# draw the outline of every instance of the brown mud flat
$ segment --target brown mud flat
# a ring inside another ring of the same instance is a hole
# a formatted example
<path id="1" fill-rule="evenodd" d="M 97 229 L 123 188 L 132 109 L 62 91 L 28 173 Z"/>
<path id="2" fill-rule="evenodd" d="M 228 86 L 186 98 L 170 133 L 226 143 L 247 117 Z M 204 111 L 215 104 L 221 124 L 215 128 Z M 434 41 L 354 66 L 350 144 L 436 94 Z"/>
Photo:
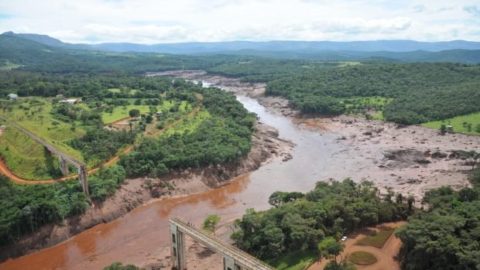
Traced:
<path id="1" fill-rule="evenodd" d="M 245 83 L 237 79 L 208 74 L 203 71 L 185 71 L 162 72 L 161 75 L 169 75 L 197 81 L 206 81 L 213 86 L 220 86 L 225 90 L 255 98 L 270 111 L 291 118 L 298 125 L 322 134 L 334 134 L 338 136 L 337 143 L 347 147 L 341 152 L 331 157 L 344 165 L 330 178 L 339 179 L 350 177 L 355 181 L 368 180 L 373 182 L 383 192 L 387 189 L 407 195 L 413 195 L 419 202 L 427 190 L 447 185 L 457 189 L 469 186 L 468 173 L 471 168 L 466 160 L 460 159 L 451 154 L 457 150 L 480 152 L 480 136 L 475 136 L 460 134 L 453 134 L 439 135 L 437 130 L 431 129 L 416 125 L 401 127 L 393 123 L 363 119 L 358 117 L 344 115 L 333 117 L 318 117 L 304 116 L 289 106 L 288 100 L 280 97 L 265 96 L 265 84 L 259 83 Z"/>
<path id="2" fill-rule="evenodd" d="M 278 138 L 278 134 L 275 129 L 257 121 L 256 130 L 252 138 L 252 149 L 246 157 L 235 163 L 219 166 L 212 166 L 202 169 L 193 169 L 175 172 L 159 179 L 146 178 L 127 179 L 114 195 L 109 198 L 104 202 L 89 209 L 82 215 L 66 219 L 62 224 L 53 224 L 44 226 L 36 232 L 19 240 L 10 246 L 1 247 L 0 255 L 1 260 L 12 257 L 16 257 L 34 252 L 38 250 L 52 246 L 98 224 L 107 223 L 120 217 L 139 206 L 159 199 L 172 198 L 203 192 L 229 184 L 229 180 L 234 180 L 235 177 L 252 171 L 274 158 L 288 159 L 290 152 L 293 147 L 292 143 Z"/>
<path id="3" fill-rule="evenodd" d="M 480 150 L 480 137 L 453 134 L 438 136 L 434 130 L 414 126 L 403 128 L 388 123 L 369 121 L 348 116 L 328 118 L 303 116 L 288 106 L 288 101 L 278 97 L 264 97 L 265 84 L 244 83 L 237 79 L 208 75 L 204 72 L 194 71 L 182 71 L 151 75 L 172 75 L 191 80 L 204 81 L 239 95 L 254 97 L 267 108 L 269 115 L 276 115 L 284 121 L 271 122 L 271 117 L 260 118 L 279 129 L 281 134 L 298 145 L 291 151 L 292 156 L 280 154 L 278 158 L 250 174 L 244 174 L 228 181 L 227 185 L 219 181 L 203 181 L 191 176 L 193 169 L 185 173 L 185 178 L 180 174 L 170 176 L 173 190 L 169 190 L 169 185 L 148 179 L 130 180 L 139 185 L 138 189 L 132 187 L 131 192 L 144 192 L 149 203 L 135 201 L 135 205 L 143 204 L 124 216 L 108 223 L 100 224 L 56 246 L 0 264 L 1 269 L 25 269 L 32 265 L 38 265 L 40 269 L 99 269 L 117 260 L 148 268 L 168 267 L 170 253 L 168 227 L 168 218 L 174 215 L 199 226 L 207 214 L 218 213 L 226 221 L 218 233 L 227 241 L 232 230 L 227 222 L 242 216 L 246 208 L 267 209 L 268 195 L 277 190 L 306 192 L 311 189 L 317 181 L 324 181 L 330 178 L 339 179 L 350 177 L 357 181 L 368 179 L 383 191 L 388 188 L 406 195 L 411 194 L 420 199 L 426 190 L 436 187 L 443 182 L 458 188 L 468 185 L 466 172 L 470 169 L 464 160 L 449 156 L 450 150 Z M 196 242 L 186 246 L 189 252 L 189 269 L 216 269 L 222 258 L 207 251 Z M 118 205 L 138 195 L 126 193 L 124 197 L 116 196 Z M 291 144 L 283 142 L 286 149 L 291 149 Z M 228 173 L 218 179 L 229 177 Z M 290 123 L 285 130 L 285 122 Z M 194 195 L 182 196 L 190 192 Z M 150 199 L 160 195 L 160 199 Z M 208 179 L 208 172 L 203 175 Z M 279 150 L 272 152 L 285 153 Z"/>

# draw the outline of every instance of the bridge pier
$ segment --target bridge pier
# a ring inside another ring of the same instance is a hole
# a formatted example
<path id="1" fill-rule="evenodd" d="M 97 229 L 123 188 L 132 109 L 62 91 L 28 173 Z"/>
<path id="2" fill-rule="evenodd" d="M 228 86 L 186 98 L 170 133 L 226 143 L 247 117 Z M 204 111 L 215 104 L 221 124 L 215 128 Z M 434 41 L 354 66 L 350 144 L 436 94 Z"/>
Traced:
<path id="1" fill-rule="evenodd" d="M 64 157 L 60 155 L 59 157 L 60 169 L 61 171 L 63 176 L 67 176 L 69 173 L 69 169 L 67 161 L 63 158 Z"/>
<path id="2" fill-rule="evenodd" d="M 82 187 L 83 192 L 89 197 L 89 191 L 87 177 L 87 170 L 85 165 L 81 165 L 77 168 L 78 170 L 78 178 Z"/>
<path id="3" fill-rule="evenodd" d="M 187 235 L 204 245 L 211 250 L 221 254 L 223 257 L 223 270 L 274 270 L 270 266 L 237 248 L 221 242 L 220 240 L 213 236 L 197 229 L 189 223 L 184 222 L 177 218 L 169 220 L 170 231 L 171 235 L 172 269 L 179 270 L 186 270 L 185 244 L 184 235 Z"/>
<path id="4" fill-rule="evenodd" d="M 28 130 L 14 122 L 9 122 L 11 126 L 12 126 L 19 130 L 28 136 L 33 140 L 42 145 L 53 155 L 57 155 L 59 158 L 61 172 L 65 176 L 69 174 L 68 164 L 72 164 L 72 165 L 77 167 L 78 173 L 78 177 L 84 193 L 89 197 L 88 183 L 87 178 L 87 172 L 86 165 L 72 157 L 62 152 L 57 149 L 52 145 Z M 0 116 L 0 120 L 8 121 L 1 116 Z"/>
<path id="5" fill-rule="evenodd" d="M 234 259 L 228 256 L 224 255 L 223 260 L 223 269 L 226 270 L 239 270 L 241 269 L 239 265 L 237 265 Z"/>
<path id="6" fill-rule="evenodd" d="M 186 268 L 185 255 L 185 244 L 184 233 L 179 230 L 178 226 L 174 224 L 170 224 L 171 240 L 171 247 L 172 269 L 175 270 L 185 270 Z"/>

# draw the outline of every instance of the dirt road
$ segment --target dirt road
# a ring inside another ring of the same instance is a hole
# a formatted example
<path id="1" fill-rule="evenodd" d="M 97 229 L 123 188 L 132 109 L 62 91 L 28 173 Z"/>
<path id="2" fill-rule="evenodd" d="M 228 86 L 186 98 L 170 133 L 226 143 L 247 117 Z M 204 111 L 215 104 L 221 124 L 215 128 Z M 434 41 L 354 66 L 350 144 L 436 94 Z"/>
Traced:
<path id="1" fill-rule="evenodd" d="M 376 257 L 378 261 L 374 264 L 366 266 L 355 265 L 358 270 L 400 270 L 399 262 L 395 260 L 395 257 L 399 252 L 401 245 L 401 240 L 393 235 L 389 237 L 389 238 L 381 249 L 370 246 L 362 246 L 356 245 L 357 241 L 367 236 L 368 230 L 366 230 L 359 233 L 348 236 L 350 237 L 345 242 L 345 246 L 344 250 L 340 256 L 340 258 L 347 258 L 349 254 L 359 251 L 365 251 L 370 253 Z M 329 260 L 322 260 L 315 263 L 308 268 L 308 270 L 323 270 Z M 369 229 L 375 229 L 384 226 L 396 228 L 406 223 L 404 222 L 398 222 L 394 223 L 385 223 Z"/>

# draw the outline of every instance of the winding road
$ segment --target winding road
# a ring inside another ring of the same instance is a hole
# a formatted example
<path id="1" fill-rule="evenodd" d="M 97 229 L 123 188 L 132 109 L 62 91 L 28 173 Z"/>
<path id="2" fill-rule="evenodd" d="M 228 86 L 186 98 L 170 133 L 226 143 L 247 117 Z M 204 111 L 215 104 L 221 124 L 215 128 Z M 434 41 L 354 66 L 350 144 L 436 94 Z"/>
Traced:
<path id="1" fill-rule="evenodd" d="M 8 167 L 5 161 L 0 157 L 0 174 L 4 175 L 14 182 L 18 184 L 27 185 L 50 184 L 60 182 L 77 178 L 79 174 L 74 174 L 53 179 L 37 180 L 24 178 L 17 175 L 12 171 Z M 90 175 L 98 171 L 102 167 L 108 167 L 113 165 L 119 161 L 121 155 L 127 154 L 134 149 L 134 145 L 129 145 L 117 154 L 111 158 L 107 161 L 95 167 L 88 170 L 86 174 Z M 186 118 L 193 117 L 201 110 L 197 107 L 185 116 L 171 123 L 154 135 L 156 136 L 161 135 L 164 131 L 176 125 L 182 121 Z M 118 122 L 123 121 L 130 118 L 123 118 L 108 125 L 111 125 Z M 6 121 L 6 119 L 2 118 L 3 119 Z"/>

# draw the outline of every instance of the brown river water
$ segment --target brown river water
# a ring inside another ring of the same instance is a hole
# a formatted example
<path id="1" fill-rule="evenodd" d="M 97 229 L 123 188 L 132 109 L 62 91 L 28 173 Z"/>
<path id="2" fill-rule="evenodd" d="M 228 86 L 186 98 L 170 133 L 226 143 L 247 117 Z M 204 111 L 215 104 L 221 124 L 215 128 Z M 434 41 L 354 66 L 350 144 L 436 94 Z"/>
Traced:
<path id="1" fill-rule="evenodd" d="M 257 114 L 260 121 L 278 129 L 280 137 L 291 141 L 296 144 L 292 154 L 293 158 L 285 162 L 279 159 L 275 159 L 249 174 L 237 177 L 228 185 L 202 193 L 176 198 L 161 199 L 139 207 L 122 217 L 111 222 L 95 226 L 59 244 L 0 264 L 0 270 L 21 269 L 99 269 L 115 261 L 142 265 L 142 262 L 155 260 L 155 255 L 169 247 L 168 218 L 175 216 L 199 225 L 207 215 L 215 213 L 221 215 L 224 221 L 240 217 L 247 208 L 265 209 L 269 207 L 268 196 L 275 191 L 307 191 L 313 188 L 316 181 L 322 180 L 346 169 L 345 159 L 335 156 L 343 151 L 345 146 L 336 142 L 337 135 L 328 133 L 321 134 L 300 127 L 293 123 L 291 119 L 268 111 L 254 99 L 239 95 L 238 99 L 250 111 Z"/>

